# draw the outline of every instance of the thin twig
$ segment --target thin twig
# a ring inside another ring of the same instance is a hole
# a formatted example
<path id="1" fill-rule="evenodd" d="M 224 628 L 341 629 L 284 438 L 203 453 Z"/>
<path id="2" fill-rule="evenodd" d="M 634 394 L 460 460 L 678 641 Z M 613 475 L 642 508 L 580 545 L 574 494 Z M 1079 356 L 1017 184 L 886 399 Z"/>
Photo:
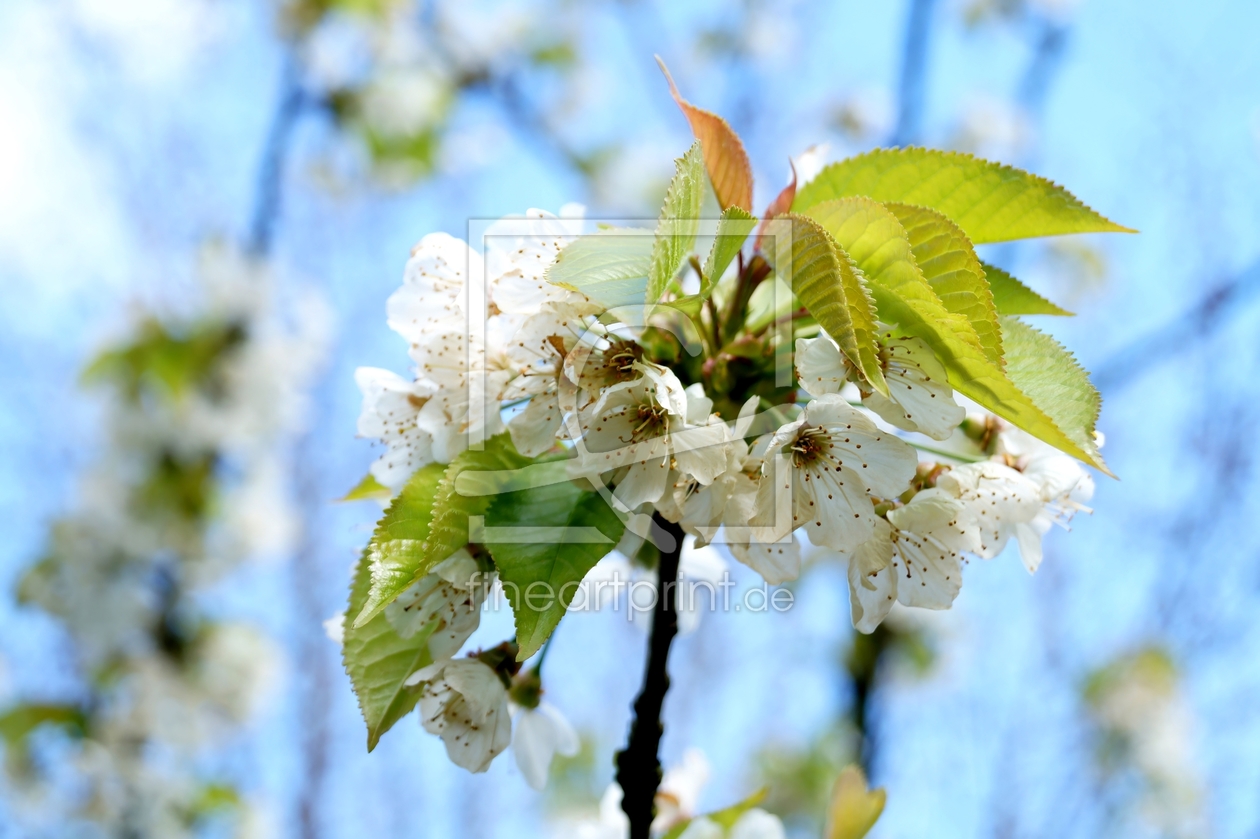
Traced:
<path id="1" fill-rule="evenodd" d="M 623 792 L 622 807 L 630 822 L 629 839 L 648 839 L 654 814 L 654 800 L 662 778 L 659 747 L 663 732 L 661 713 L 664 699 L 670 683 L 667 668 L 669 650 L 678 628 L 675 598 L 683 532 L 678 524 L 666 520 L 658 513 L 653 514 L 653 523 L 673 539 L 673 547 L 660 552 L 658 568 L 658 592 L 648 644 L 648 655 L 641 689 L 633 707 L 634 712 L 626 747 L 616 755 L 616 780 Z"/>
<path id="2" fill-rule="evenodd" d="M 1037 115 L 1041 113 L 1050 84 L 1064 54 L 1068 39 L 1069 29 L 1065 25 L 1046 19 L 1041 24 L 1039 33 L 1032 58 L 1019 84 L 1017 97 L 1022 106 L 1031 114 Z"/>
<path id="3" fill-rule="evenodd" d="M 301 74 L 299 61 L 290 48 L 285 55 L 279 101 L 266 137 L 256 182 L 256 189 L 247 242 L 247 252 L 256 257 L 266 256 L 271 251 L 275 228 L 281 208 L 284 176 L 293 132 L 306 104 L 306 97 L 301 85 Z"/>
<path id="4" fill-rule="evenodd" d="M 910 0 L 905 35 L 898 91 L 898 120 L 889 144 L 902 147 L 918 141 L 920 124 L 924 107 L 927 55 L 931 31 L 930 25 L 935 0 Z"/>
<path id="5" fill-rule="evenodd" d="M 295 478 L 304 524 L 292 565 L 296 603 L 303 628 L 298 651 L 299 669 L 305 680 L 300 711 L 305 740 L 302 744 L 304 778 L 298 793 L 298 826 L 301 839 L 318 839 L 322 834 L 318 811 L 324 795 L 329 762 L 328 749 L 332 678 L 328 661 L 328 645 L 318 630 L 324 607 L 319 596 L 318 583 L 323 577 L 319 556 L 322 543 L 317 529 L 326 503 L 315 465 L 319 460 L 315 451 L 318 445 L 313 432 L 307 432 L 299 447 Z"/>

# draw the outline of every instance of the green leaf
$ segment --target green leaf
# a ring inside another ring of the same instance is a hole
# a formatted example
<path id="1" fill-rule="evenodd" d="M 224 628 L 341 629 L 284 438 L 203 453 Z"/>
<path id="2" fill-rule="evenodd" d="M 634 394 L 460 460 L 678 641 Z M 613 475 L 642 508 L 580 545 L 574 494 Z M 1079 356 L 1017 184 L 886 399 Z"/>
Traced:
<path id="1" fill-rule="evenodd" d="M 374 749 L 381 736 L 414 707 L 420 695 L 420 688 L 403 685 L 404 681 L 415 671 L 433 662 L 427 642 L 437 625 L 437 620 L 431 622 L 409 638 L 403 638 L 394 630 L 384 613 L 378 613 L 363 625 L 352 626 L 347 619 L 343 644 L 343 664 L 351 680 L 368 733 L 368 751 Z M 370 552 L 365 551 L 357 567 L 346 615 L 361 613 L 366 606 L 372 583 Z"/>
<path id="2" fill-rule="evenodd" d="M 674 309 L 693 319 L 699 315 L 705 299 L 701 294 L 690 295 L 665 302 L 660 305 Z"/>
<path id="3" fill-rule="evenodd" d="M 691 254 L 699 227 L 699 219 L 705 188 L 704 164 L 699 141 L 696 141 L 684 156 L 676 160 L 676 173 L 669 186 L 658 224 L 652 252 L 646 294 L 647 302 L 654 303 L 658 301 L 668 285 Z"/>
<path id="4" fill-rule="evenodd" d="M 422 560 L 411 582 L 417 581 L 435 565 L 469 543 L 469 516 L 484 516 L 494 497 L 493 493 L 482 492 L 466 495 L 460 492 L 457 483 L 462 473 L 469 472 L 504 473 L 500 476 L 485 476 L 500 480 L 509 480 L 513 472 L 531 464 L 533 460 L 518 454 L 508 433 L 501 433 L 485 441 L 482 451 L 464 451 L 448 467 L 439 487 L 433 506 L 433 517 L 429 534 L 424 544 Z M 464 480 L 478 483 L 472 475 L 468 475 Z"/>
<path id="5" fill-rule="evenodd" d="M 7 745 L 12 746 L 19 744 L 32 732 L 43 725 L 53 725 L 59 727 L 76 736 L 81 736 L 86 732 L 87 722 L 85 714 L 80 708 L 70 705 L 38 704 L 23 704 L 12 708 L 0 715 L 0 737 Z"/>
<path id="6" fill-rule="evenodd" d="M 917 268 L 908 237 L 893 213 L 881 204 L 860 196 L 821 203 L 810 212 L 835 237 L 865 273 L 881 320 L 898 325 L 899 331 L 924 339 L 947 370 L 951 385 L 958 391 L 1049 444 L 1110 474 L 1095 449 L 1081 447 L 1056 426 L 1055 422 L 1013 383 L 1006 373 L 988 358 L 968 320 L 947 310 Z"/>
<path id="7" fill-rule="evenodd" d="M 584 294 L 608 308 L 644 304 L 650 268 L 653 260 L 654 238 L 650 231 L 627 228 L 613 228 L 577 238 L 563 249 L 546 271 L 545 278 L 551 283 Z"/>
<path id="8" fill-rule="evenodd" d="M 116 384 L 130 400 L 137 401 L 146 392 L 165 398 L 179 399 L 195 388 L 213 384 L 223 362 L 246 338 L 244 330 L 238 322 L 213 320 L 183 325 L 172 328 L 151 317 L 141 324 L 132 343 L 107 350 L 94 359 L 82 373 L 82 382 L 87 386 L 109 381 Z"/>
<path id="9" fill-rule="evenodd" d="M 982 267 L 989 282 L 997 312 L 1002 315 L 1035 315 L 1040 314 L 1066 316 L 1073 316 L 1073 313 L 1060 307 L 1043 297 L 1004 270 L 982 262 Z"/>
<path id="10" fill-rule="evenodd" d="M 370 572 L 370 589 L 361 611 L 346 613 L 356 626 L 362 626 L 379 613 L 417 579 L 417 570 L 424 566 L 424 544 L 430 533 L 430 523 L 439 486 L 447 469 L 443 464 L 428 464 L 416 472 L 393 500 L 378 523 L 366 550 L 367 566 Z"/>
<path id="11" fill-rule="evenodd" d="M 891 202 L 884 205 L 899 219 L 910 241 L 916 264 L 947 310 L 966 317 L 975 331 L 982 347 L 989 359 L 999 366 L 1003 364 L 1001 338 L 992 294 L 979 259 L 965 233 L 948 218 L 931 209 Z"/>
<path id="12" fill-rule="evenodd" d="M 736 206 L 732 206 L 723 211 L 710 252 L 703 267 L 704 284 L 700 291 L 700 297 L 707 297 L 741 249 L 747 238 L 756 227 L 757 221 L 746 211 Z"/>
<path id="13" fill-rule="evenodd" d="M 827 231 L 815 220 L 790 214 L 782 217 L 791 221 L 792 254 L 791 277 L 783 277 L 803 305 L 836 342 L 846 357 L 873 388 L 882 394 L 888 395 L 878 354 L 874 306 L 861 271 Z M 780 235 L 765 239 L 768 254 L 774 254 Z"/>
<path id="14" fill-rule="evenodd" d="M 196 820 L 210 818 L 237 809 L 242 803 L 240 796 L 236 789 L 230 785 L 219 783 L 206 783 L 198 790 L 189 807 L 189 814 Z"/>
<path id="15" fill-rule="evenodd" d="M 352 489 L 338 501 L 349 502 L 361 500 L 367 500 L 388 499 L 392 494 L 390 489 L 379 483 L 373 475 L 368 474 Z"/>
<path id="16" fill-rule="evenodd" d="M 1090 381 L 1087 373 L 1067 350 L 1053 338 L 1013 317 L 1003 317 L 1001 321 L 1007 356 L 1007 372 L 1013 382 L 1080 448 L 1091 456 L 1091 460 L 1101 461 L 1094 434 L 1101 407 L 1101 397 Z"/>
<path id="17" fill-rule="evenodd" d="M 799 190 L 792 209 L 802 213 L 822 202 L 848 196 L 865 196 L 880 201 L 901 202 L 929 207 L 951 218 L 976 244 L 1032 237 L 1091 232 L 1136 232 L 1105 219 L 1055 183 L 1012 167 L 986 161 L 967 154 L 918 148 L 878 149 L 825 167 L 812 181 Z"/>
<path id="18" fill-rule="evenodd" d="M 487 512 L 487 542 L 515 615 L 520 662 L 526 660 L 538 650 L 558 624 L 587 572 L 620 541 L 625 526 L 599 494 L 588 492 L 567 481 L 498 495 Z"/>

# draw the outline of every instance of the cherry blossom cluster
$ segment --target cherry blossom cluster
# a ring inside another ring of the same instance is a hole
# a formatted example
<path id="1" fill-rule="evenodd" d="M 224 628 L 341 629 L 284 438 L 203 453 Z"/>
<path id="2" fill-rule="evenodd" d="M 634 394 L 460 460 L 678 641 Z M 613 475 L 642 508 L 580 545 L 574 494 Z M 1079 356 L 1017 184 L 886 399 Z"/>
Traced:
<path id="1" fill-rule="evenodd" d="M 487 235 L 482 251 L 444 233 L 429 234 L 413 249 L 401 287 L 388 300 L 388 324 L 407 341 L 416 375 L 406 378 L 378 368 L 360 368 L 356 376 L 364 398 L 358 432 L 385 445 L 370 474 L 390 491 L 398 491 L 417 470 L 431 463 L 450 463 L 474 440 L 507 433 L 519 455 L 565 457 L 569 478 L 602 493 L 628 526 L 654 512 L 683 527 L 695 549 L 719 543 L 774 586 L 801 574 L 801 536 L 847 561 L 854 627 L 871 633 L 896 604 L 946 610 L 958 595 L 967 557 L 995 558 L 1013 538 L 1030 572 L 1041 562 L 1041 539 L 1053 523 L 1066 525 L 1093 493 L 1093 481 L 1077 461 L 989 414 L 968 411 L 955 397 L 942 365 L 925 342 L 886 325 L 876 341 L 889 396 L 870 391 L 832 337 L 816 327 L 795 337 L 795 390 L 777 404 L 753 394 L 732 399 L 704 374 L 688 382 L 688 368 L 665 357 L 651 332 L 670 329 L 664 307 L 647 307 L 635 317 L 609 311 L 585 294 L 548 282 L 547 271 L 563 249 L 591 229 L 572 206 L 557 216 L 530 209 L 528 235 Z M 577 749 L 572 729 L 555 708 L 541 702 L 539 670 L 520 673 L 512 659 L 492 650 L 456 657 L 474 631 L 497 574 L 490 554 L 471 544 L 437 566 L 385 610 L 390 622 L 404 638 L 425 630 L 433 662 L 407 680 L 421 691 L 420 722 L 442 738 L 454 763 L 480 772 L 511 743 L 526 780 L 541 788 L 552 755 Z M 953 456 L 920 457 L 938 441 L 948 444 Z M 740 407 L 729 419 L 713 409 L 718 398 Z"/>

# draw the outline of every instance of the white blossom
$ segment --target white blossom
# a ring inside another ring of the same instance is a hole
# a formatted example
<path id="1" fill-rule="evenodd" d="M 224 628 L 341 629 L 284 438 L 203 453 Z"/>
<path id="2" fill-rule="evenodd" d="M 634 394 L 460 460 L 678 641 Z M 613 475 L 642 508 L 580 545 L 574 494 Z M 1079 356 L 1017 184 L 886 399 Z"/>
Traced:
<path id="1" fill-rule="evenodd" d="M 464 242 L 444 233 L 432 233 L 425 236 L 414 248 L 405 269 L 403 284 L 387 301 L 388 326 L 405 338 L 414 350 L 427 345 L 431 339 L 448 332 L 462 332 L 466 331 L 468 280 L 483 276 L 481 257 Z M 416 362 L 423 364 L 423 352 Z"/>
<path id="2" fill-rule="evenodd" d="M 974 553 L 983 558 L 992 558 L 1001 553 L 1010 538 L 1018 535 L 1018 529 L 1032 521 L 1044 506 L 1038 487 L 1030 480 L 1015 470 L 994 461 L 984 461 L 955 467 L 941 475 L 937 481 L 937 486 L 965 503 L 970 509 L 979 534 L 979 545 Z"/>
<path id="3" fill-rule="evenodd" d="M 939 441 L 948 438 L 965 416 L 965 410 L 955 402 L 945 369 L 922 339 L 908 336 L 894 337 L 894 333 L 888 331 L 879 338 L 879 355 L 884 376 L 889 389 L 889 398 L 876 392 L 863 390 L 862 403 L 892 425 L 908 431 L 917 431 Z M 823 333 L 816 337 L 797 339 L 797 368 L 801 387 L 814 396 L 838 392 L 851 375 L 853 368 L 829 335 Z"/>
<path id="4" fill-rule="evenodd" d="M 433 461 L 433 435 L 418 425 L 419 414 L 436 390 L 434 384 L 424 381 L 410 382 L 390 371 L 377 368 L 361 367 L 356 370 L 355 379 L 363 395 L 363 404 L 357 427 L 359 436 L 383 441 L 387 451 L 370 467 L 370 473 L 382 485 L 397 491 L 415 471 Z"/>
<path id="5" fill-rule="evenodd" d="M 960 590 L 963 553 L 978 550 L 978 535 L 967 505 L 940 489 L 928 489 L 918 493 L 904 506 L 889 510 L 885 517 L 876 520 L 872 537 L 850 553 L 848 573 L 853 624 L 860 632 L 871 633 L 887 615 L 896 600 L 905 605 L 934 609 L 948 609 Z"/>
<path id="6" fill-rule="evenodd" d="M 559 710 L 548 702 L 542 700 L 536 708 L 519 708 L 515 714 L 512 747 L 516 763 L 527 783 L 536 790 L 542 790 L 545 786 L 550 765 L 555 754 L 566 756 L 576 755 L 581 745 L 577 733 Z"/>
<path id="7" fill-rule="evenodd" d="M 1067 529 L 1076 512 L 1093 512 L 1086 504 L 1093 496 L 1095 485 L 1092 477 L 1077 460 L 1016 428 L 1007 428 L 998 435 L 1000 456 L 1037 486 L 1044 505 L 1033 519 L 1017 528 L 1016 536 L 1024 564 L 1030 573 L 1035 572 L 1042 560 L 1042 539 L 1053 524 Z"/>
<path id="8" fill-rule="evenodd" d="M 585 208 L 580 205 L 571 204 L 561 208 L 561 217 L 533 207 L 524 216 L 529 233 L 508 237 L 498 232 L 495 225 L 490 226 L 485 239 L 487 246 L 486 261 L 492 299 L 497 310 L 511 314 L 533 314 L 549 301 L 559 301 L 570 297 L 572 292 L 546 281 L 545 272 L 562 249 L 585 230 L 586 225 L 583 219 Z M 508 217 L 505 221 L 518 231 L 522 221 Z"/>
<path id="9" fill-rule="evenodd" d="M 405 591 L 386 607 L 385 614 L 392 627 L 402 638 L 410 638 L 434 620 L 437 624 L 429 637 L 428 646 L 433 658 L 438 660 L 454 656 L 480 624 L 481 609 L 496 575 L 473 557 L 467 548 L 460 548 Z"/>
<path id="10" fill-rule="evenodd" d="M 526 318 L 520 329 L 507 343 L 506 351 L 510 360 L 516 365 L 519 375 L 508 384 L 503 397 L 507 401 L 529 399 L 527 406 L 509 421 L 508 427 L 517 450 L 528 457 L 536 456 L 553 447 L 561 430 L 565 409 L 563 402 L 575 403 L 573 398 L 562 400 L 562 387 L 572 391 L 575 385 L 564 375 L 565 361 L 587 331 L 586 319 L 599 312 L 599 307 L 580 295 L 570 294 L 567 298 L 545 302 L 538 311 Z"/>
<path id="11" fill-rule="evenodd" d="M 494 758 L 508 747 L 512 738 L 507 686 L 494 669 L 475 657 L 450 661 L 438 662 L 413 674 L 408 683 L 424 683 L 419 703 L 421 724 L 430 734 L 440 735 L 452 763 L 477 774 L 486 771 Z"/>
<path id="12" fill-rule="evenodd" d="M 666 830 L 681 821 L 692 818 L 697 814 L 700 795 L 711 775 L 710 763 L 702 750 L 692 747 L 684 752 L 681 762 L 670 767 L 664 773 L 655 799 L 656 815 L 653 821 L 653 830 Z"/>
<path id="13" fill-rule="evenodd" d="M 849 551 L 869 538 L 876 524 L 871 495 L 893 499 L 906 490 L 918 464 L 914 449 L 890 433 L 880 430 L 872 421 L 836 394 L 827 394 L 810 401 L 799 419 L 780 428 L 769 441 L 765 476 L 761 482 L 756 506 L 762 517 L 775 508 L 774 499 L 778 492 L 791 493 L 792 518 L 790 522 L 772 521 L 766 524 L 766 533 L 758 541 L 769 544 L 781 541 L 791 530 L 803 526 L 812 542 L 840 551 Z"/>
<path id="14" fill-rule="evenodd" d="M 622 503 L 632 509 L 644 503 L 658 501 L 667 491 L 672 466 L 703 484 L 709 484 L 726 469 L 726 431 L 720 422 L 702 425 L 688 423 L 689 418 L 698 419 L 697 415 L 688 411 L 688 397 L 676 375 L 665 367 L 635 362 L 639 378 L 608 387 L 592 410 L 588 426 L 584 429 L 582 455 L 576 465 L 583 475 L 626 468 L 619 477 L 615 494 Z"/>

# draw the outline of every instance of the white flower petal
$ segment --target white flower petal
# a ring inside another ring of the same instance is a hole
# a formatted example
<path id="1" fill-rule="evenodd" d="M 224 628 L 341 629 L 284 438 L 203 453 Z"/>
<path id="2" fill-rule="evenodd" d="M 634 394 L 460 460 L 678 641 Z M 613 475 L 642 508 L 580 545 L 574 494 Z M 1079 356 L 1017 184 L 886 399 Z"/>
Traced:
<path id="1" fill-rule="evenodd" d="M 1017 525 L 1031 521 L 1044 506 L 1039 489 L 1033 482 L 1015 470 L 994 461 L 986 461 L 956 467 L 941 475 L 936 486 L 966 504 L 971 519 L 978 528 L 979 544 L 972 550 L 983 558 L 993 558 L 999 555 L 1014 532 Z"/>
<path id="2" fill-rule="evenodd" d="M 850 369 L 837 344 L 827 335 L 823 333 L 814 338 L 799 338 L 796 343 L 796 366 L 800 385 L 806 392 L 815 397 L 839 392 L 847 379 Z"/>
<path id="3" fill-rule="evenodd" d="M 521 412 L 508 421 L 508 428 L 514 445 L 519 452 L 526 457 L 535 457 L 549 450 L 555 443 L 562 419 L 562 412 L 554 393 L 535 395 Z"/>
<path id="4" fill-rule="evenodd" d="M 506 688 L 497 674 L 487 665 L 476 659 L 461 659 L 447 664 L 438 680 L 427 684 L 421 698 L 421 721 L 426 730 L 442 737 L 448 756 L 453 763 L 472 772 L 484 772 L 497 755 L 507 748 L 511 740 L 511 724 Z"/>
<path id="5" fill-rule="evenodd" d="M 882 498 L 894 498 L 906 490 L 917 468 L 918 458 L 914 448 L 890 433 L 880 429 L 866 416 L 837 394 L 827 394 L 812 401 L 807 405 L 803 417 L 807 424 L 825 427 L 830 433 L 830 456 L 844 466 L 858 474 L 864 486 Z"/>
<path id="6" fill-rule="evenodd" d="M 538 791 L 545 787 L 549 768 L 555 754 L 574 755 L 580 746 L 577 734 L 559 711 L 545 702 L 533 709 L 521 709 L 516 715 L 512 746 L 515 759 L 527 783 Z"/>
<path id="7" fill-rule="evenodd" d="M 759 808 L 752 808 L 744 813 L 735 823 L 728 834 L 728 839 L 786 839 L 785 829 L 779 818 Z"/>
<path id="8" fill-rule="evenodd" d="M 850 556 L 847 574 L 849 583 L 852 623 L 858 631 L 869 634 L 885 619 L 897 597 L 898 577 L 892 566 L 893 547 L 890 524 L 883 519 L 878 519 L 872 537 L 853 551 Z"/>
<path id="9" fill-rule="evenodd" d="M 678 839 L 723 839 L 724 831 L 718 824 L 707 818 L 701 817 L 691 821 L 683 832 L 679 835 Z"/>
<path id="10" fill-rule="evenodd" d="M 736 559 L 754 570 L 770 585 L 778 585 L 799 578 L 801 562 L 800 546 L 792 532 L 779 541 L 774 543 L 753 542 L 746 544 L 734 543 L 729 546 Z"/>
<path id="11" fill-rule="evenodd" d="M 654 502 L 661 498 L 667 488 L 670 471 L 668 457 L 661 457 L 651 460 L 634 463 L 616 488 L 614 494 L 628 509 L 633 509 L 644 503 Z"/>
<path id="12" fill-rule="evenodd" d="M 693 477 L 703 485 L 710 484 L 727 469 L 728 462 L 727 449 L 728 444 L 727 430 L 723 423 L 712 425 L 686 428 L 670 434 L 670 444 L 679 470 L 684 474 Z"/>
<path id="13" fill-rule="evenodd" d="M 946 440 L 965 417 L 965 410 L 954 401 L 944 368 L 920 338 L 906 337 L 887 341 L 885 348 L 889 361 L 884 372 L 891 399 L 875 392 L 863 397 L 863 403 L 890 424 L 909 431 L 916 431 L 938 440 Z"/>
<path id="14" fill-rule="evenodd" d="M 858 473 L 847 466 L 833 468 L 795 469 L 798 477 L 793 484 L 793 505 L 795 518 L 814 544 L 845 552 L 850 551 L 870 537 L 876 522 L 873 505 Z"/>

